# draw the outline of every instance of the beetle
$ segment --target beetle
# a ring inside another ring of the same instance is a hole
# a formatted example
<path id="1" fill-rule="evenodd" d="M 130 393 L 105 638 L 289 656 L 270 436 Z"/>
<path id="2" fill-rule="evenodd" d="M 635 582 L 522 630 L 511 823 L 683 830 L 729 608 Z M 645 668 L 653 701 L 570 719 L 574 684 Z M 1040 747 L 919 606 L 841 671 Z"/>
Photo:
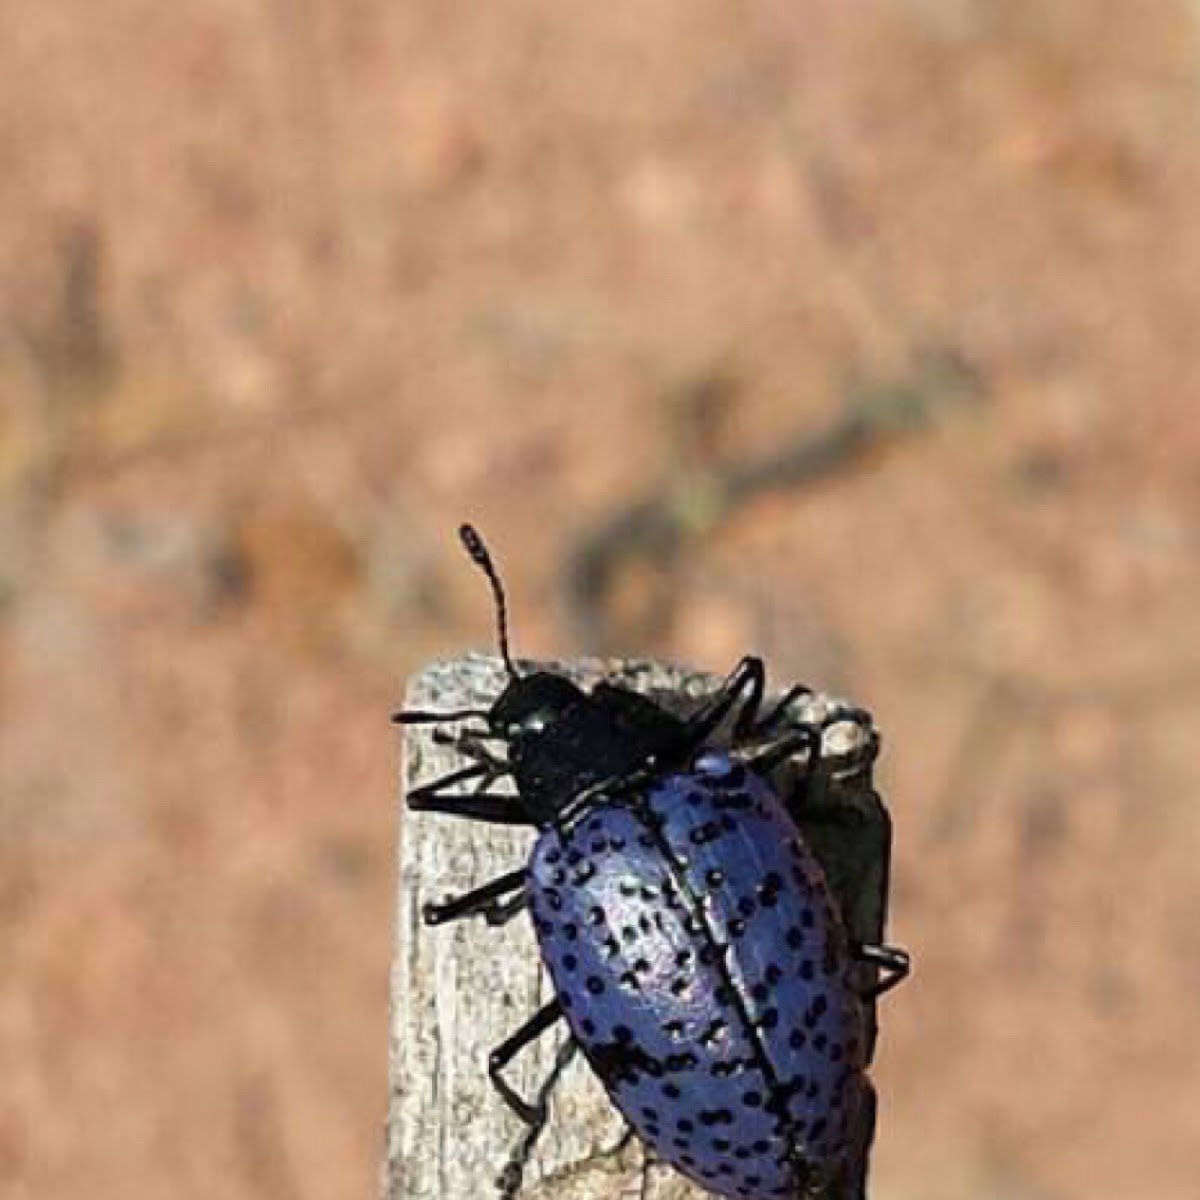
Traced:
<path id="1" fill-rule="evenodd" d="M 826 1196 L 854 1152 L 864 1154 L 875 1100 L 867 1078 L 874 999 L 908 976 L 910 959 L 902 949 L 853 939 L 797 812 L 787 806 L 772 784 L 773 771 L 789 762 L 816 776 L 828 726 L 849 719 L 875 738 L 866 713 L 839 709 L 821 722 L 796 721 L 791 708 L 809 689 L 798 684 L 767 707 L 764 662 L 748 655 L 696 712 L 681 717 L 641 694 L 604 679 L 587 691 L 556 671 L 520 671 L 510 653 L 505 588 L 476 529 L 463 525 L 460 540 L 491 586 L 506 685 L 490 707 L 442 712 L 402 711 L 393 718 L 401 724 L 461 724 L 450 739 L 470 764 L 408 793 L 409 809 L 534 828 L 538 832 L 527 864 L 453 899 L 423 905 L 428 926 L 477 916 L 497 925 L 529 910 L 555 997 L 489 1055 L 488 1077 L 527 1130 L 497 1182 L 503 1200 L 516 1198 L 537 1139 L 546 1126 L 551 1092 L 574 1053 L 581 1051 L 635 1135 L 656 1155 L 708 1190 L 730 1200 L 796 1200 Z M 570 1029 L 549 1076 L 532 1100 L 522 1097 L 503 1076 L 508 1063 L 561 1020 Z M 494 786 L 510 778 L 512 793 Z"/>

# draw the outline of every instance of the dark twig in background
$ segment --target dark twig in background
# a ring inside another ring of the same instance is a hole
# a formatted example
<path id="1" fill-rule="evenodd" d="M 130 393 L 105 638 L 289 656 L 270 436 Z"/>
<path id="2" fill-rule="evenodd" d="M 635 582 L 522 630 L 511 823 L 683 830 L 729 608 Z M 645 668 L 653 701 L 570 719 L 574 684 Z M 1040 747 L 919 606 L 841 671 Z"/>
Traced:
<path id="1" fill-rule="evenodd" d="M 587 652 L 608 653 L 630 640 L 629 631 L 614 630 L 609 601 L 620 575 L 634 563 L 649 563 L 664 583 L 688 542 L 723 525 L 748 503 L 772 491 L 809 486 L 862 464 L 870 456 L 911 435 L 929 429 L 938 413 L 984 399 L 981 377 L 963 356 L 941 349 L 921 355 L 910 378 L 856 389 L 840 414 L 821 429 L 800 431 L 780 449 L 750 460 L 707 469 L 689 469 L 583 534 L 569 553 L 565 569 L 568 600 L 577 637 Z M 669 611 L 671 591 L 665 586 L 656 590 L 655 619 L 660 622 Z"/>

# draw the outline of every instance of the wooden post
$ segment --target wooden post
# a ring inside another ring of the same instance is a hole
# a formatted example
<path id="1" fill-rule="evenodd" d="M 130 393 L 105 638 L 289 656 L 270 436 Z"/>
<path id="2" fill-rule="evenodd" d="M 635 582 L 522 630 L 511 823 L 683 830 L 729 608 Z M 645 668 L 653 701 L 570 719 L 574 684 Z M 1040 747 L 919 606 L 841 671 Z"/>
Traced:
<path id="1" fill-rule="evenodd" d="M 488 1053 L 552 997 L 525 914 L 500 928 L 475 919 L 428 929 L 419 920 L 422 904 L 468 890 L 525 863 L 534 835 L 531 831 L 404 811 L 401 803 L 398 911 L 391 983 L 390 1098 L 382 1200 L 496 1200 L 496 1178 L 525 1129 L 492 1089 L 486 1074 Z M 522 1200 L 636 1200 L 640 1197 L 642 1153 L 638 1142 L 622 1144 L 625 1125 L 578 1055 L 555 1090 L 551 1121 L 524 1182 Z M 886 815 L 871 787 L 869 754 L 856 769 L 833 776 L 821 802 L 846 820 L 823 821 L 813 848 L 821 855 L 855 938 L 881 941 L 885 914 L 889 839 Z M 410 681 L 405 706 L 425 710 L 487 708 L 506 681 L 499 661 L 482 655 L 428 666 Z M 605 676 L 685 713 L 718 684 L 714 677 L 654 663 L 587 660 L 546 665 L 586 685 Z M 436 743 L 428 725 L 406 730 L 403 791 L 463 766 L 451 747 Z M 521 1094 L 532 1097 L 551 1070 L 564 1032 L 557 1028 L 524 1053 L 506 1072 Z M 698 1200 L 707 1195 L 661 1165 L 651 1170 L 647 1200 Z M 870 1128 L 850 1174 L 830 1200 L 855 1200 L 862 1195 Z M 826 753 L 846 753 L 835 737 L 857 736 L 847 723 L 826 734 Z M 806 717 L 835 702 L 819 696 L 796 709 Z"/>

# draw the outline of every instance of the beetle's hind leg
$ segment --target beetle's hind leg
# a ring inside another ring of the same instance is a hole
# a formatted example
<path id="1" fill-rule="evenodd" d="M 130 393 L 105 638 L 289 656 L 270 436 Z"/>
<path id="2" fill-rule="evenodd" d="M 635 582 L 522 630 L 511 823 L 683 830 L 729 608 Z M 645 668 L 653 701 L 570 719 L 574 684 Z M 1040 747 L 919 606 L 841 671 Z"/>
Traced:
<path id="1" fill-rule="evenodd" d="M 422 919 L 426 925 L 437 925 L 471 917 L 482 916 L 490 926 L 504 924 L 528 905 L 528 899 L 524 889 L 528 872 L 523 868 L 498 877 L 477 888 L 443 902 L 425 904 L 422 909 Z"/>
<path id="2" fill-rule="evenodd" d="M 643 1150 L 640 1174 L 639 1200 L 648 1200 L 650 1185 L 651 1169 L 655 1162 L 653 1154 L 649 1147 L 643 1143 Z"/>
<path id="3" fill-rule="evenodd" d="M 538 1141 L 549 1123 L 549 1100 L 562 1075 L 578 1050 L 578 1044 L 570 1037 L 558 1048 L 552 1069 L 538 1089 L 531 1103 L 517 1095 L 500 1075 L 500 1071 L 518 1053 L 548 1030 L 563 1015 L 558 1001 L 553 1001 L 542 1009 L 489 1057 L 489 1076 L 507 1103 L 528 1126 L 515 1147 L 497 1181 L 501 1200 L 514 1200 L 521 1188 L 525 1172 Z"/>
<path id="4" fill-rule="evenodd" d="M 876 969 L 879 973 L 875 982 L 867 990 L 863 998 L 873 1000 L 894 988 L 907 978 L 911 970 L 911 958 L 907 951 L 897 947 L 869 944 L 864 944 L 855 948 L 855 958 L 859 962 Z"/>

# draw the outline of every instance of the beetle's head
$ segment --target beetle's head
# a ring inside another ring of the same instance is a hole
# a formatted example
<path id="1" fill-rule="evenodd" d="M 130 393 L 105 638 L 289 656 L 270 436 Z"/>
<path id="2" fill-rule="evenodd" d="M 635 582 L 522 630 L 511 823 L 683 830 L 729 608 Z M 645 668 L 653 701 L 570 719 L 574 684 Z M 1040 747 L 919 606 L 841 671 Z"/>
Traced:
<path id="1" fill-rule="evenodd" d="M 528 747 L 540 740 L 548 730 L 570 718 L 587 700 L 582 690 L 564 676 L 545 671 L 539 671 L 528 675 L 512 677 L 489 711 L 488 722 L 493 732 L 506 740 L 519 756 L 521 747 Z"/>

